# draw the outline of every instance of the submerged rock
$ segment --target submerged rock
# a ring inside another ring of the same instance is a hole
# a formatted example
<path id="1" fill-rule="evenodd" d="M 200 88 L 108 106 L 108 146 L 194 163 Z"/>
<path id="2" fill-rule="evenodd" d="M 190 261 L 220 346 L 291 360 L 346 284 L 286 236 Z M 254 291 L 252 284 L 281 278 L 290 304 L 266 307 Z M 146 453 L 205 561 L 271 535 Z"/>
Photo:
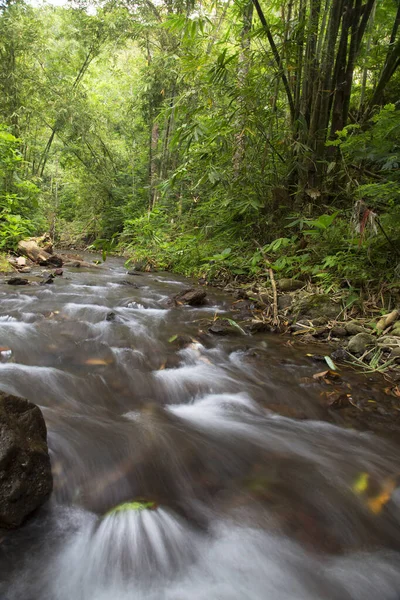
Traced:
<path id="1" fill-rule="evenodd" d="M 45 502 L 52 490 L 53 482 L 47 444 L 47 432 L 43 415 L 38 407 L 24 399 L 0 393 L 0 527 L 7 528 L 18 527 L 28 515 Z"/>

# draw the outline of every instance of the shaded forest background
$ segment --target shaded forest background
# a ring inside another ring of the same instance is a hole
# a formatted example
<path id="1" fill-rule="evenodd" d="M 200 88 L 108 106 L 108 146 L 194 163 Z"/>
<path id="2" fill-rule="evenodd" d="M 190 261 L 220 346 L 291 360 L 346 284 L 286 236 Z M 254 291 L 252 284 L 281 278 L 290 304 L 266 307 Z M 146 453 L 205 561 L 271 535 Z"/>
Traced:
<path id="1" fill-rule="evenodd" d="M 327 290 L 345 285 L 352 290 L 397 288 L 400 274 L 400 4 L 398 0 L 272 0 L 222 0 L 199 2 L 195 0 L 122 0 L 68 3 L 64 8 L 47 5 L 36 7 L 19 0 L 0 3 L 0 251 L 12 251 L 21 238 L 48 230 L 62 245 L 92 244 L 106 251 L 118 250 L 142 265 L 213 278 L 264 276 L 268 264 L 280 275 L 312 279 Z"/>

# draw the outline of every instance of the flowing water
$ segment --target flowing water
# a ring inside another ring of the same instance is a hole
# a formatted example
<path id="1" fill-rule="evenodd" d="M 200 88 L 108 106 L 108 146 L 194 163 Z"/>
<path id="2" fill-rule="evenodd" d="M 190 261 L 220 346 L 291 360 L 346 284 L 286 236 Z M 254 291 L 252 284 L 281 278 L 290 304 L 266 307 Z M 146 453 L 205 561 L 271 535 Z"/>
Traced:
<path id="1" fill-rule="evenodd" d="M 394 440 L 354 430 L 328 410 L 321 398 L 321 384 L 311 377 L 318 367 L 277 337 L 236 335 L 221 339 L 205 334 L 205 320 L 229 314 L 232 299 L 217 291 L 209 292 L 209 304 L 203 308 L 168 307 L 167 299 L 188 285 L 188 280 L 167 274 L 127 275 L 122 262 L 114 258 L 99 269 L 69 269 L 51 285 L 18 287 L 0 286 L 0 345 L 12 349 L 1 354 L 0 390 L 28 398 L 40 406 L 46 419 L 54 479 L 52 499 L 15 532 L 0 532 L 0 600 L 290 600 L 400 600 L 400 494 L 397 490 L 398 450 Z M 367 379 L 348 375 L 356 396 L 376 395 Z M 134 501 L 153 501 L 152 509 L 112 511 L 115 506 Z"/>

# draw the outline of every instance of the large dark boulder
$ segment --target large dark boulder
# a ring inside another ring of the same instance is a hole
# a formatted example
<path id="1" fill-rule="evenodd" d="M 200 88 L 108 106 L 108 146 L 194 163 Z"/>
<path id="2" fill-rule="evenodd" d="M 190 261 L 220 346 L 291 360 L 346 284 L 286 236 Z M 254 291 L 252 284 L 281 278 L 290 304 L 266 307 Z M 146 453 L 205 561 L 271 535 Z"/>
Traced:
<path id="1" fill-rule="evenodd" d="M 0 393 L 0 527 L 7 528 L 13 528 L 19 526 L 25 518 L 43 503 L 51 493 L 53 483 L 47 443 L 47 432 L 43 415 L 38 407 L 24 399 Z"/>

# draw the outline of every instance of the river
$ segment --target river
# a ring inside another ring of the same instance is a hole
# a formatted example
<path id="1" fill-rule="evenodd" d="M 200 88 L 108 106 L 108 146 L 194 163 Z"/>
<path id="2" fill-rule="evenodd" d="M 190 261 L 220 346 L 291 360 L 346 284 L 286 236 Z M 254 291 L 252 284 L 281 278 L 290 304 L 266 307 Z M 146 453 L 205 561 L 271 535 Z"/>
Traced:
<path id="1" fill-rule="evenodd" d="M 281 338 L 270 335 L 216 337 L 207 334 L 206 321 L 230 314 L 232 298 L 217 290 L 210 290 L 206 307 L 168 307 L 167 299 L 191 284 L 185 278 L 163 273 L 128 275 L 122 260 L 111 258 L 101 268 L 69 269 L 51 285 L 15 287 L 0 285 L 0 345 L 9 347 L 0 364 L 0 389 L 38 403 L 46 419 L 55 488 L 50 500 L 17 531 L 0 533 L 0 600 L 400 600 L 400 497 L 397 441 L 367 430 L 359 432 L 343 420 L 339 411 L 328 410 L 321 383 L 312 375 L 327 368 L 312 361 Z M 346 382 L 353 395 L 379 402 L 380 392 L 366 379 L 348 372 Z M 150 504 L 143 511 L 141 506 L 114 508 L 133 501 Z"/>

